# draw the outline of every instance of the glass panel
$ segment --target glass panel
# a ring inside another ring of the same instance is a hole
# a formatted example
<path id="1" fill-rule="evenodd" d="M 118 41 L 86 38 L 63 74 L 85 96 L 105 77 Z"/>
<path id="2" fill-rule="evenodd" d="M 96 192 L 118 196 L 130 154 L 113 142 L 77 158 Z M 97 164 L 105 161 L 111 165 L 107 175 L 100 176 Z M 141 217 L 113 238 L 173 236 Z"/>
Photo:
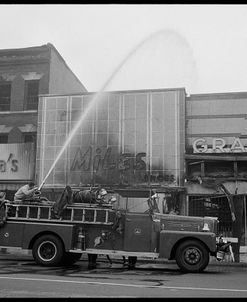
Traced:
<path id="1" fill-rule="evenodd" d="M 118 123 L 119 119 L 120 102 L 120 100 L 121 100 L 119 95 L 114 95 L 110 94 L 109 97 L 109 120 L 116 120 Z"/>
<path id="2" fill-rule="evenodd" d="M 138 119 L 142 119 L 147 120 L 147 101 L 148 99 L 147 94 L 136 94 L 136 118 Z"/>
<path id="3" fill-rule="evenodd" d="M 125 119 L 131 119 L 135 118 L 135 95 L 125 95 L 124 98 L 124 115 Z"/>

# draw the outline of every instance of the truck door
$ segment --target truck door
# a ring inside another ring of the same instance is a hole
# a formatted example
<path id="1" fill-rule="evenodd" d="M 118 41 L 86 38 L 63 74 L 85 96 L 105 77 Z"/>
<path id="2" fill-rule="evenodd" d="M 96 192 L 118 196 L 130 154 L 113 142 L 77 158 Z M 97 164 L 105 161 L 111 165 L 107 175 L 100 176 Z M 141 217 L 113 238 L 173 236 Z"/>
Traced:
<path id="1" fill-rule="evenodd" d="M 126 213 L 125 220 L 124 243 L 124 250 L 126 251 L 141 252 L 150 252 L 151 245 L 151 241 L 152 225 L 152 221 L 149 215 L 145 214 L 131 213 Z"/>
<path id="2" fill-rule="evenodd" d="M 22 247 L 23 233 L 23 223 L 16 223 L 6 222 L 0 229 L 0 246 L 18 247 Z"/>

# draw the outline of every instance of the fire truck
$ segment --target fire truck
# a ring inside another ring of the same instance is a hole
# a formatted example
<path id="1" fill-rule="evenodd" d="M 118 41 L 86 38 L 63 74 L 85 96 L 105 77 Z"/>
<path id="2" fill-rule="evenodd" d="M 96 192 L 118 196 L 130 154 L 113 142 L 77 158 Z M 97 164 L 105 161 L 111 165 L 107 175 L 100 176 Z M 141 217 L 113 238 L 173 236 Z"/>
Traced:
<path id="1" fill-rule="evenodd" d="M 157 212 L 151 207 L 147 212 L 130 212 L 126 209 L 117 208 L 110 204 L 97 204 L 75 203 L 66 207 L 60 216 L 54 215 L 54 202 L 50 201 L 42 202 L 36 200 L 17 203 L 6 201 L 2 205 L 3 218 L 0 228 L 0 247 L 11 247 L 32 250 L 33 257 L 37 264 L 47 266 L 71 265 L 80 259 L 83 253 L 88 254 L 89 264 L 93 266 L 96 262 L 97 255 L 113 255 L 121 257 L 127 257 L 129 261 L 129 268 L 133 268 L 138 258 L 153 259 L 162 258 L 170 260 L 175 259 L 178 266 L 183 272 L 201 272 L 207 267 L 211 255 L 216 256 L 220 249 L 218 241 L 218 220 L 214 217 L 193 217 L 177 215 L 163 214 Z"/>

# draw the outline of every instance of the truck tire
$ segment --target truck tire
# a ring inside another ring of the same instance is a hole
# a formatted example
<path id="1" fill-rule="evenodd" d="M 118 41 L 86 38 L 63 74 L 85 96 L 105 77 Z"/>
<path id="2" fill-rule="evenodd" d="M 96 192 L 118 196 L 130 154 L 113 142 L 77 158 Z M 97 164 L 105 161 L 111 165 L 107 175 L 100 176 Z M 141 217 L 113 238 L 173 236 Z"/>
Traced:
<path id="1" fill-rule="evenodd" d="M 62 241 L 56 236 L 49 234 L 48 235 L 44 235 L 37 239 L 34 243 L 32 251 L 33 257 L 36 262 L 37 263 L 44 266 L 55 266 L 60 265 L 65 253 L 64 247 Z"/>
<path id="2" fill-rule="evenodd" d="M 61 264 L 65 266 L 74 264 L 75 263 L 81 258 L 82 253 L 77 253 L 65 252 L 63 258 L 61 262 Z"/>
<path id="3" fill-rule="evenodd" d="M 195 273 L 202 272 L 207 266 L 209 262 L 209 252 L 205 246 L 204 245 L 204 244 L 196 240 L 188 240 L 183 242 L 177 247 L 175 255 L 176 262 L 179 267 L 181 271 L 186 273 L 188 272 Z"/>

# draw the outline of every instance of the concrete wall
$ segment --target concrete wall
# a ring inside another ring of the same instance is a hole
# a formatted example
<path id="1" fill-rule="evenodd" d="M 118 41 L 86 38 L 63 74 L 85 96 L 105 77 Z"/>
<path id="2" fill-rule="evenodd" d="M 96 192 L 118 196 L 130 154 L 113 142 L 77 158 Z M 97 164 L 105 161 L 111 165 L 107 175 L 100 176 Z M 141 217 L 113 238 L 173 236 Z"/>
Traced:
<path id="1" fill-rule="evenodd" d="M 2 82 L 6 81 L 8 82 L 10 81 L 12 85 L 11 90 L 11 104 L 10 111 L 24 111 L 24 102 L 25 80 L 40 80 L 39 89 L 39 93 L 44 94 L 48 93 L 49 85 L 49 49 L 43 45 L 43 47 L 31 48 L 7 50 L 0 50 L 0 77 Z"/>
<path id="2" fill-rule="evenodd" d="M 231 147 L 235 138 L 240 138 L 243 145 L 247 145 L 247 93 L 224 93 L 220 94 L 206 94 L 192 95 L 186 99 L 186 153 L 193 153 L 192 146 L 194 141 L 199 138 L 204 138 L 207 144 L 212 147 L 214 137 L 215 138 L 222 138 L 226 143 L 226 147 Z M 220 140 L 216 143 L 220 144 Z"/>
<path id="3" fill-rule="evenodd" d="M 4 113 L 0 113 L 0 123 L 1 125 L 5 125 L 7 127 L 12 127 L 11 131 L 7 133 L 9 134 L 8 142 L 11 143 L 23 143 L 24 141 L 23 133 L 20 131 L 22 130 L 17 127 L 29 127 L 30 129 L 34 129 L 34 132 L 38 131 L 37 130 L 37 112 L 29 111 L 24 112 L 26 113 L 20 112 L 12 113 L 8 112 Z M 29 126 L 29 125 L 33 125 L 34 126 Z"/>
<path id="4" fill-rule="evenodd" d="M 37 126 L 37 111 L 33 110 L 28 113 L 23 112 L 25 109 L 25 80 L 39 80 L 39 94 L 60 93 L 70 93 L 87 91 L 86 90 L 83 85 L 71 71 L 53 45 L 49 44 L 43 46 L 18 49 L 12 49 L 0 50 L 0 81 L 3 82 L 11 83 L 11 97 L 10 112 L 0 112 L 0 125 L 10 126 L 14 127 L 9 135 L 9 143 L 19 143 L 23 142 L 23 136 L 21 130 L 15 127 L 24 126 L 27 124 L 32 124 L 34 130 Z M 21 113 L 19 115 L 15 113 L 17 111 Z"/>
<path id="5" fill-rule="evenodd" d="M 49 89 L 49 93 L 52 94 L 69 94 L 86 92 L 87 91 L 83 84 L 80 81 L 67 65 L 63 58 L 60 55 L 53 46 L 50 46 L 51 51 L 50 64 L 50 70 Z M 80 62 L 77 63 L 80 64 Z"/>

